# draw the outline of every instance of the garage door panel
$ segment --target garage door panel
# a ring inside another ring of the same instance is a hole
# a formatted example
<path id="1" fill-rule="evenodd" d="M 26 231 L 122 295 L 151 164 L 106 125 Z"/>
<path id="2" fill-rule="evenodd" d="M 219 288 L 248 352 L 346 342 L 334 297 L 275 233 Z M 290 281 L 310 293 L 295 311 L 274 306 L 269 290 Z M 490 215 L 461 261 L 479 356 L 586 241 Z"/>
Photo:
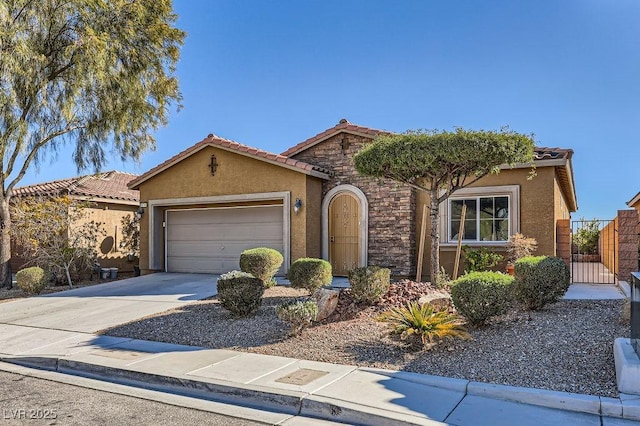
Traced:
<path id="1" fill-rule="evenodd" d="M 239 268 L 239 258 L 242 251 L 256 247 L 270 247 L 284 253 L 283 236 L 283 213 L 282 206 L 259 206 L 261 207 L 240 208 L 176 210 L 167 212 L 166 230 L 167 234 L 167 271 L 178 272 L 222 273 Z"/>

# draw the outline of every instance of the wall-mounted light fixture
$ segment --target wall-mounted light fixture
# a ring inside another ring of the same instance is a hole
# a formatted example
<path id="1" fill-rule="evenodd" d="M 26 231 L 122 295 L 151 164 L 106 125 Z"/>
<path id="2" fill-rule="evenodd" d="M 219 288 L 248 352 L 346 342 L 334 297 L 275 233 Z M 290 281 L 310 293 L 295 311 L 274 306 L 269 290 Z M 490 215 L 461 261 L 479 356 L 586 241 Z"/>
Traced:
<path id="1" fill-rule="evenodd" d="M 301 199 L 299 198 L 297 198 L 294 205 L 294 213 L 298 214 L 303 204 Z"/>
<path id="2" fill-rule="evenodd" d="M 145 211 L 146 206 L 147 208 L 147 203 L 145 202 L 141 202 L 138 209 L 135 213 L 135 216 L 137 220 L 140 220 Z"/>

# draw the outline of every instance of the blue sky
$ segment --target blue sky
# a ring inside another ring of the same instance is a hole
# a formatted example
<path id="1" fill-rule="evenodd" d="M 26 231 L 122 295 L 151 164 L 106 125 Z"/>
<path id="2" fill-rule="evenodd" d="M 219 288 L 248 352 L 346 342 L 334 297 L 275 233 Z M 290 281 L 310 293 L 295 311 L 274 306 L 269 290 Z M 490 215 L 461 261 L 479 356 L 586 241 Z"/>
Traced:
<path id="1" fill-rule="evenodd" d="M 538 145 L 572 148 L 579 209 L 572 217 L 612 218 L 640 189 L 640 2 L 636 0 L 437 1 L 311 0 L 304 1 L 220 0 L 180 0 L 173 2 L 179 17 L 178 26 L 188 33 L 178 70 L 185 107 L 173 115 L 169 126 L 157 132 L 157 151 L 146 154 L 140 164 L 124 163 L 114 156 L 106 168 L 142 173 L 211 133 L 277 153 L 338 123 L 343 117 L 356 124 L 399 132 L 409 129 L 451 129 L 457 126 L 472 129 L 497 129 L 504 125 L 523 133 L 534 133 Z M 55 163 L 30 171 L 22 185 L 75 175 L 70 152 L 61 152 Z"/>

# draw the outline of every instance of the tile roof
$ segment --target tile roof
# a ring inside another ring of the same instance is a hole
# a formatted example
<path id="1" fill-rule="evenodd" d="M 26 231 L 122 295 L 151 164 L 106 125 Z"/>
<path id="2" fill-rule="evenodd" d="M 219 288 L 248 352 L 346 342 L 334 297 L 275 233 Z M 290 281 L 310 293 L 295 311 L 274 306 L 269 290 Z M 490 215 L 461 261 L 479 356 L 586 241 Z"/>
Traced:
<path id="1" fill-rule="evenodd" d="M 311 175 L 325 179 L 329 178 L 331 172 L 321 167 L 256 148 L 214 135 L 210 133 L 206 138 L 151 169 L 142 175 L 129 182 L 129 188 L 134 188 L 143 182 L 173 165 L 206 147 L 210 146 L 228 150 L 234 152 L 285 167 L 290 168 Z"/>
<path id="2" fill-rule="evenodd" d="M 559 148 L 539 147 L 535 147 L 534 152 L 534 160 L 545 160 L 566 159 L 570 159 L 573 154 L 573 150 L 569 149 Z"/>
<path id="3" fill-rule="evenodd" d="M 393 132 L 390 132 L 357 125 L 351 123 L 343 117 L 337 125 L 318 134 L 288 149 L 281 154 L 284 156 L 291 156 L 299 153 L 319 143 L 340 132 L 345 132 L 363 136 L 367 136 L 373 138 L 380 134 L 389 134 Z"/>
<path id="4" fill-rule="evenodd" d="M 110 171 L 93 175 L 88 175 L 53 181 L 15 188 L 13 191 L 14 196 L 20 197 L 27 196 L 52 196 L 64 194 L 126 201 L 135 202 L 139 202 L 139 191 L 130 189 L 126 186 L 131 180 L 137 177 L 137 175 L 116 171 Z"/>

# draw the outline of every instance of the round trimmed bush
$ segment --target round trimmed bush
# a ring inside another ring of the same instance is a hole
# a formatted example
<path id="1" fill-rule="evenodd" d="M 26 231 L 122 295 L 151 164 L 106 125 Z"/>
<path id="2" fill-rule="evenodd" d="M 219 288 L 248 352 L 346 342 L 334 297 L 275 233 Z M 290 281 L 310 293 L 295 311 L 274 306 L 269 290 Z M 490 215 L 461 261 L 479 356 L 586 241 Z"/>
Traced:
<path id="1" fill-rule="evenodd" d="M 241 254 L 239 262 L 241 271 L 249 273 L 258 278 L 262 279 L 266 287 L 271 287 L 275 285 L 274 276 L 282 264 L 284 259 L 281 253 L 274 249 L 263 247 L 244 250 Z"/>
<path id="2" fill-rule="evenodd" d="M 39 267 L 35 266 L 22 269 L 16 273 L 16 281 L 18 288 L 30 294 L 36 295 L 41 293 L 47 285 L 47 277 L 45 271 Z"/>
<path id="3" fill-rule="evenodd" d="M 497 272 L 487 271 L 475 272 L 464 275 L 453 282 L 451 286 L 451 294 L 453 303 L 457 310 L 467 319 L 470 324 L 477 325 L 484 324 L 490 317 L 501 315 L 507 312 L 511 305 L 511 289 L 514 278 L 511 276 Z"/>
<path id="4" fill-rule="evenodd" d="M 514 294 L 516 299 L 523 304 L 526 309 L 531 310 L 537 310 L 543 308 L 546 304 L 557 302 L 565 294 L 569 287 L 570 283 L 570 272 L 567 266 L 563 260 L 557 257 L 537 256 L 530 256 L 519 259 L 515 263 L 515 273 Z"/>
<path id="5" fill-rule="evenodd" d="M 217 281 L 218 299 L 223 307 L 231 312 L 234 316 L 245 316 L 253 313 L 257 311 L 261 304 L 264 291 L 264 284 L 262 280 L 244 272 L 238 271 L 233 271 L 221 276 Z"/>
<path id="6" fill-rule="evenodd" d="M 348 276 L 352 297 L 353 296 L 355 300 L 364 302 L 368 304 L 372 304 L 376 303 L 389 291 L 390 285 L 390 269 L 382 268 L 375 266 L 370 267 L 360 267 L 349 271 Z"/>
<path id="7" fill-rule="evenodd" d="M 293 288 L 305 288 L 311 293 L 315 292 L 318 288 L 331 284 L 332 280 L 332 268 L 330 263 L 322 259 L 310 258 L 300 258 L 292 264 L 287 274 L 287 277 Z"/>

